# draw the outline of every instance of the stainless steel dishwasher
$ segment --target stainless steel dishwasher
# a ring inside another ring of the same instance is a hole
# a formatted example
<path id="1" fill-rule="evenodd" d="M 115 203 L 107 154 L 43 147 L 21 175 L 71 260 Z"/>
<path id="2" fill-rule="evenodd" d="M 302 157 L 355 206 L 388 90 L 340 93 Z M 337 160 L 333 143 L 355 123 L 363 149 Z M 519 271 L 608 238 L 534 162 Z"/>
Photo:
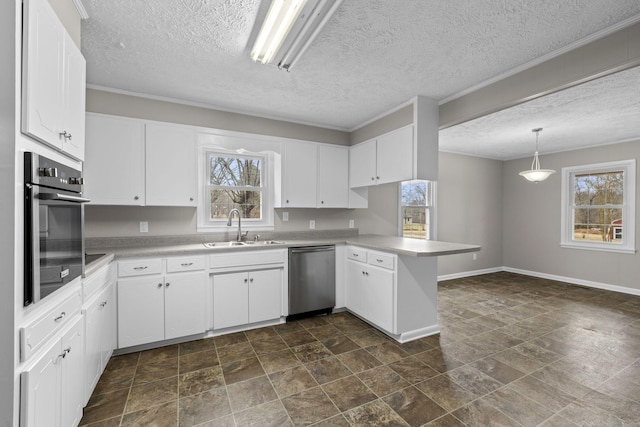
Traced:
<path id="1" fill-rule="evenodd" d="M 335 305 L 335 246 L 324 246 L 294 247 L 289 249 L 288 277 L 289 297 L 289 314 L 286 320 L 290 320 L 311 315 L 325 313 L 330 314 Z"/>

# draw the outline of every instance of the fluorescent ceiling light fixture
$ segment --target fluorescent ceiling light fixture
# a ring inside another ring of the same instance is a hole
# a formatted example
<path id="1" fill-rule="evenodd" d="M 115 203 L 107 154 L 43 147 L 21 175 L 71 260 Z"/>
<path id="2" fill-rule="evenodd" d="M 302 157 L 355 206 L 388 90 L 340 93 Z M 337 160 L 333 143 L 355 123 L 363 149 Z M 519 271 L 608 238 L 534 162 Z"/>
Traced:
<path id="1" fill-rule="evenodd" d="M 281 69 L 285 69 L 289 71 L 298 60 L 340 5 L 343 0 L 272 0 L 266 16 L 251 52 L 251 59 L 262 64 L 275 64 Z"/>
<path id="2" fill-rule="evenodd" d="M 539 133 L 544 129 L 540 128 L 536 128 L 531 130 L 536 134 L 536 149 L 533 160 L 532 165 L 530 170 L 523 171 L 518 174 L 522 176 L 528 180 L 535 183 L 546 180 L 551 174 L 555 173 L 555 170 L 545 169 L 541 169 L 540 166 L 538 148 L 538 141 Z"/>

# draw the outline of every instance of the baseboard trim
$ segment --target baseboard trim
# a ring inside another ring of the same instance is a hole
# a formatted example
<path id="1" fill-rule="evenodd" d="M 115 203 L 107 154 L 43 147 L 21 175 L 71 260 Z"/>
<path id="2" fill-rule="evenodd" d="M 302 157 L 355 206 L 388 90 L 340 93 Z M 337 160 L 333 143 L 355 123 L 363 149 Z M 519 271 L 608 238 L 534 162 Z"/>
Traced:
<path id="1" fill-rule="evenodd" d="M 470 271 L 438 276 L 438 281 L 443 281 L 499 272 L 507 272 L 558 281 L 566 283 L 623 293 L 638 296 L 640 296 L 640 289 L 636 289 L 627 287 L 575 278 L 533 271 L 502 266 L 485 269 Z"/>
<path id="2" fill-rule="evenodd" d="M 492 273 L 500 272 L 504 271 L 504 267 L 495 267 L 491 268 L 486 269 L 469 271 L 438 276 L 437 279 L 438 281 L 442 281 L 455 279 L 474 276 Z"/>
<path id="3" fill-rule="evenodd" d="M 627 287 L 592 281 L 563 276 L 556 275 L 538 272 L 508 267 L 503 267 L 503 271 L 536 277 L 559 281 L 571 284 L 618 292 L 633 295 L 640 296 L 640 289 L 636 289 Z"/>

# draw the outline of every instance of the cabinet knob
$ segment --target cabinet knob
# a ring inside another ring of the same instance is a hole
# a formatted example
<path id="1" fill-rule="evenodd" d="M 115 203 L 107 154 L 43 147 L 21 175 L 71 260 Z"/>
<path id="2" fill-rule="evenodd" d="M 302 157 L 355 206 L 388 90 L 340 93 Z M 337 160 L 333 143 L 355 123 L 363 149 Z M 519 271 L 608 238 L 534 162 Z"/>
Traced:
<path id="1" fill-rule="evenodd" d="M 162 288 L 163 284 L 162 283 L 158 283 L 157 287 L 160 288 Z"/>
<path id="2" fill-rule="evenodd" d="M 66 139 L 72 140 L 72 135 L 65 130 L 64 131 L 59 133 L 60 136 Z"/>
<path id="3" fill-rule="evenodd" d="M 371 177 L 371 180 L 373 181 L 376 179 L 373 177 Z"/>
<path id="4" fill-rule="evenodd" d="M 249 281 L 252 282 L 255 280 L 252 278 L 250 278 Z"/>
<path id="5" fill-rule="evenodd" d="M 324 204 L 324 201 L 321 201 L 321 204 Z"/>
<path id="6" fill-rule="evenodd" d="M 379 176 L 375 176 L 377 177 L 375 178 L 379 180 L 380 179 Z"/>
<path id="7" fill-rule="evenodd" d="M 168 288 L 170 285 L 171 284 L 167 282 L 165 286 L 166 287 Z"/>
<path id="8" fill-rule="evenodd" d="M 286 200 L 286 203 L 289 203 L 289 200 Z"/>
<path id="9" fill-rule="evenodd" d="M 195 198 L 191 197 L 190 196 L 189 201 L 193 202 L 191 201 L 194 201 L 194 199 Z"/>
<path id="10" fill-rule="evenodd" d="M 134 196 L 134 200 L 139 200 L 139 196 Z"/>
<path id="11" fill-rule="evenodd" d="M 66 312 L 61 312 L 61 313 L 58 317 L 54 318 L 54 320 L 55 322 L 59 322 L 61 320 L 66 316 Z"/>
<path id="12" fill-rule="evenodd" d="M 244 283 L 247 283 L 248 281 L 248 280 L 246 277 L 244 280 Z"/>

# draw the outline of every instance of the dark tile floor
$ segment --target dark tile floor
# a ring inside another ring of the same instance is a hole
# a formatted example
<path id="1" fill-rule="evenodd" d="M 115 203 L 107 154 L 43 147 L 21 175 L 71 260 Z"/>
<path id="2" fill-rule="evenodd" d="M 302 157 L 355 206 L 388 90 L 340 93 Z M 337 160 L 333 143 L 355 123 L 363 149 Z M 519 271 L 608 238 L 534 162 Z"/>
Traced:
<path id="1" fill-rule="evenodd" d="M 427 426 L 621 426 L 640 425 L 640 297 L 569 285 L 557 282 L 506 273 L 497 273 L 439 283 L 439 315 L 442 334 L 400 345 L 346 312 L 119 356 L 112 358 L 85 410 L 81 424 L 93 426 L 273 426 L 287 425 L 346 426 L 352 425 Z"/>

